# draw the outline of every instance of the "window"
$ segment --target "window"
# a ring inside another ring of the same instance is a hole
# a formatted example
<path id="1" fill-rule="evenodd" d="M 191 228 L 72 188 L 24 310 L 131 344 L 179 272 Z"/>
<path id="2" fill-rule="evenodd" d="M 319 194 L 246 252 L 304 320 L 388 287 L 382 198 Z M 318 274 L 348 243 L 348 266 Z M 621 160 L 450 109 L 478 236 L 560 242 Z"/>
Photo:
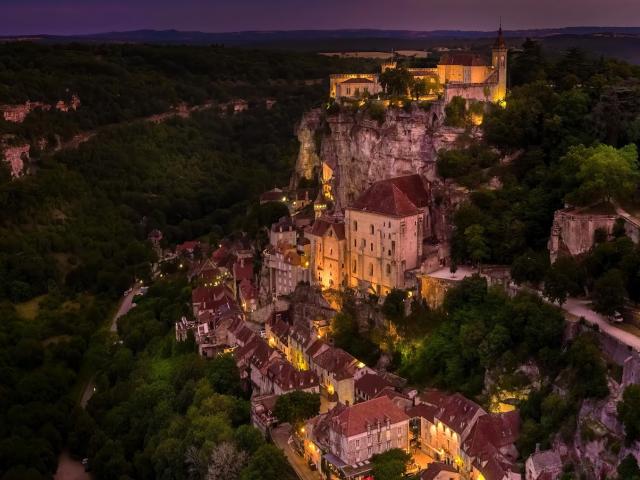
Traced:
<path id="1" fill-rule="evenodd" d="M 391 252 L 394 253 L 395 253 L 395 241 L 392 241 L 391 248 Z"/>
<path id="2" fill-rule="evenodd" d="M 386 274 L 389 275 L 390 275 L 391 271 L 391 267 L 390 264 L 387 264 L 386 267 Z"/>
<path id="3" fill-rule="evenodd" d="M 370 445 L 368 448 L 368 455 L 371 456 L 372 454 L 372 448 Z"/>
<path id="4" fill-rule="evenodd" d="M 372 223 L 370 226 L 370 234 L 374 234 L 374 226 Z"/>
<path id="5" fill-rule="evenodd" d="M 357 270 L 357 260 L 353 260 L 352 272 L 355 274 Z"/>
<path id="6" fill-rule="evenodd" d="M 355 445 L 356 443 L 356 448 L 359 448 L 360 440 L 358 439 L 356 439 Z"/>
<path id="7" fill-rule="evenodd" d="M 354 247 L 357 247 L 357 239 L 354 238 Z"/>
<path id="8" fill-rule="evenodd" d="M 373 242 L 371 242 L 370 245 L 370 251 L 373 252 Z"/>
<path id="9" fill-rule="evenodd" d="M 353 223 L 354 231 L 357 231 L 358 230 L 358 226 L 357 221 L 354 221 Z"/>
<path id="10" fill-rule="evenodd" d="M 373 276 L 373 265 L 371 262 L 369 265 L 369 275 L 372 276 Z"/>

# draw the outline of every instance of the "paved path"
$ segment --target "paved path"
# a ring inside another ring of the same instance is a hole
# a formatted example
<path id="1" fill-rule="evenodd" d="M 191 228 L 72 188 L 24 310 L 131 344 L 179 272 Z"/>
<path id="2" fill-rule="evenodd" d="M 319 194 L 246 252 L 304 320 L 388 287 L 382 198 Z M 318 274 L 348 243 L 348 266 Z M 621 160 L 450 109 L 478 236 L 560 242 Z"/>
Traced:
<path id="1" fill-rule="evenodd" d="M 88 473 L 84 471 L 84 468 L 80 461 L 74 459 L 70 456 L 68 451 L 64 450 L 59 457 L 57 470 L 52 480 L 91 480 L 92 476 Z"/>
<path id="2" fill-rule="evenodd" d="M 128 294 L 124 298 L 120 304 L 119 308 L 114 316 L 110 326 L 110 332 L 117 332 L 117 322 L 119 318 L 127 314 L 133 307 L 133 299 L 140 289 L 140 285 L 136 284 Z"/>
<path id="3" fill-rule="evenodd" d="M 312 471 L 303 457 L 296 452 L 288 442 L 290 435 L 290 427 L 287 423 L 272 430 L 271 434 L 274 444 L 284 452 L 290 464 L 298 476 L 302 480 L 318 480 L 322 478 L 317 471 Z"/>
<path id="4" fill-rule="evenodd" d="M 577 317 L 584 317 L 586 322 L 593 325 L 598 325 L 599 329 L 614 338 L 640 352 L 640 337 L 619 328 L 613 324 L 609 323 L 604 316 L 597 313 L 591 309 L 589 300 L 570 298 L 561 306 L 565 311 Z"/>

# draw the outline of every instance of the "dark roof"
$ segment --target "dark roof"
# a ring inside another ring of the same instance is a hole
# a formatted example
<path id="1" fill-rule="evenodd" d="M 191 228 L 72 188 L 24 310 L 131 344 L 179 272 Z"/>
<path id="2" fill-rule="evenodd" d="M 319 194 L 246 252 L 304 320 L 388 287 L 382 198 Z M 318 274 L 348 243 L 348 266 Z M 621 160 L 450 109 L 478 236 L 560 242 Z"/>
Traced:
<path id="1" fill-rule="evenodd" d="M 372 398 L 376 396 L 380 391 L 387 387 L 391 387 L 391 384 L 379 375 L 371 373 L 367 373 L 357 380 L 355 382 L 355 388 L 368 398 Z"/>
<path id="2" fill-rule="evenodd" d="M 487 66 L 487 62 L 483 58 L 476 54 L 472 53 L 447 53 L 440 58 L 439 65 L 450 65 L 473 66 Z"/>
<path id="3" fill-rule="evenodd" d="M 500 27 L 498 31 L 498 35 L 494 43 L 493 48 L 506 48 L 506 44 L 505 43 L 501 26 Z"/>
<path id="4" fill-rule="evenodd" d="M 456 469 L 452 465 L 446 464 L 442 462 L 433 462 L 428 465 L 426 470 L 420 475 L 420 480 L 433 480 L 439 473 L 443 472 L 458 473 Z"/>
<path id="5" fill-rule="evenodd" d="M 345 233 L 345 227 L 344 222 L 334 219 L 330 217 L 320 217 L 314 222 L 312 227 L 309 233 L 312 235 L 322 237 L 328 232 L 330 228 L 333 228 L 335 235 L 338 240 L 342 240 L 346 238 Z"/>
<path id="6" fill-rule="evenodd" d="M 420 175 L 415 174 L 406 176 L 383 180 L 375 183 L 370 187 L 354 202 L 353 206 L 348 208 L 393 216 L 402 217 L 418 214 L 420 209 L 428 205 L 428 188 L 425 182 Z"/>
<path id="7" fill-rule="evenodd" d="M 373 81 L 367 78 L 361 77 L 357 77 L 355 78 L 351 78 L 340 83 L 343 84 L 364 84 L 362 83 L 370 84 L 374 83 Z"/>
<path id="8" fill-rule="evenodd" d="M 382 425 L 388 420 L 390 424 L 394 424 L 409 420 L 409 418 L 403 410 L 398 407 L 387 397 L 381 397 L 356 404 L 345 409 L 332 419 L 332 426 L 333 430 L 346 436 L 349 437 L 366 432 L 369 425 L 373 428 L 379 421 Z"/>

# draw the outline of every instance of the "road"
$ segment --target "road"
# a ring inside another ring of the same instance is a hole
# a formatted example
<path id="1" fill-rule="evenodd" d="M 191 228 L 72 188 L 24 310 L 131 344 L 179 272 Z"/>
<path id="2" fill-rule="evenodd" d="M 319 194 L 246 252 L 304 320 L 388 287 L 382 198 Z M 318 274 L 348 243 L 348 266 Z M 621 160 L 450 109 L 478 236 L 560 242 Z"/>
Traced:
<path id="1" fill-rule="evenodd" d="M 136 294 L 139 292 L 140 286 L 136 284 L 128 294 L 124 297 L 112 319 L 109 328 L 110 332 L 117 333 L 117 323 L 118 319 L 129 312 L 133 306 L 133 300 Z M 82 408 L 86 408 L 86 406 L 95 391 L 94 377 L 92 377 L 87 383 L 83 390 L 80 400 L 80 405 Z"/>
<path id="2" fill-rule="evenodd" d="M 572 298 L 568 298 L 562 307 L 565 311 L 577 317 L 584 317 L 586 322 L 593 325 L 598 325 L 599 329 L 614 338 L 640 352 L 640 337 L 621 329 L 607 321 L 605 317 L 597 313 L 590 308 L 590 302 L 587 300 Z"/>
<path id="3" fill-rule="evenodd" d="M 80 461 L 74 459 L 70 456 L 68 451 L 64 450 L 61 454 L 59 458 L 57 470 L 52 480 L 91 480 L 92 478 L 90 473 L 85 472 L 84 468 Z"/>
<path id="4" fill-rule="evenodd" d="M 298 454 L 291 446 L 288 442 L 290 435 L 290 427 L 287 423 L 276 428 L 271 431 L 271 436 L 274 443 L 277 447 L 283 450 L 290 464 L 298 476 L 302 480 L 318 480 L 322 478 L 317 471 L 312 471 L 303 457 Z"/>

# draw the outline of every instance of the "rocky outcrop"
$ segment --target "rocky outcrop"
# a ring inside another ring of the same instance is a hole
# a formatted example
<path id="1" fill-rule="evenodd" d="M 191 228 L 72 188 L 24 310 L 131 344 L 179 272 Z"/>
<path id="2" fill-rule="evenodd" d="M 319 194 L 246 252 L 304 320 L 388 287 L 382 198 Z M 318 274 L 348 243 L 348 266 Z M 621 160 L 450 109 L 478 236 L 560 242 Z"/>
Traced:
<path id="1" fill-rule="evenodd" d="M 322 160 L 333 170 L 332 193 L 343 207 L 352 201 L 373 182 L 386 178 L 408 174 L 419 173 L 431 180 L 436 178 L 435 164 L 438 151 L 443 148 L 450 148 L 462 130 L 443 126 L 444 109 L 442 103 L 434 103 L 431 108 L 425 109 L 415 107 L 408 111 L 398 108 L 388 108 L 382 121 L 372 118 L 366 111 L 346 112 L 325 116 L 320 109 L 312 110 L 304 116 L 297 131 L 300 142 L 300 151 L 296 167 L 296 177 L 311 178 L 318 169 Z"/>
<path id="2" fill-rule="evenodd" d="M 29 160 L 30 144 L 24 144 L 22 145 L 4 147 L 3 151 L 4 161 L 7 162 L 11 173 L 12 177 L 16 178 L 22 176 L 26 170 L 26 164 Z"/>

